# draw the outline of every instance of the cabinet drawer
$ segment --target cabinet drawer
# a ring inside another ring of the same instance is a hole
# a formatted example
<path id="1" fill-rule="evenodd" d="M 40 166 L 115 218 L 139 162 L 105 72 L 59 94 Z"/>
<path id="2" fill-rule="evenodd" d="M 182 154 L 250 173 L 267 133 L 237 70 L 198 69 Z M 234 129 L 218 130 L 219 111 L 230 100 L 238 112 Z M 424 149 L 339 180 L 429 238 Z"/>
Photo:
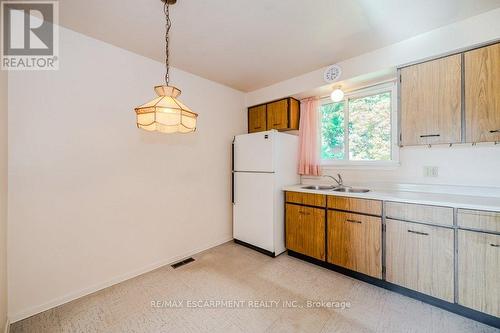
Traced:
<path id="1" fill-rule="evenodd" d="M 386 224 L 386 281 L 438 298 L 452 302 L 454 301 L 454 231 L 451 229 L 387 219 Z"/>
<path id="2" fill-rule="evenodd" d="M 382 202 L 378 200 L 372 200 L 355 198 L 336 196 L 328 196 L 328 208 L 354 212 L 380 216 L 382 215 Z"/>
<path id="3" fill-rule="evenodd" d="M 327 235 L 328 248 L 327 253 L 329 262 L 339 266 L 377 278 L 382 278 L 381 229 L 381 218 L 377 217 L 336 211 L 328 210 Z"/>
<path id="4" fill-rule="evenodd" d="M 465 306 L 500 318 L 500 235 L 495 235 L 478 232 L 459 230 L 458 233 L 458 303 Z"/>
<path id="5" fill-rule="evenodd" d="M 308 193 L 296 192 L 286 192 L 286 202 L 320 207 L 326 207 L 326 196 L 324 195 Z"/>
<path id="6" fill-rule="evenodd" d="M 307 207 L 290 204 L 286 204 L 286 245 L 287 249 L 315 258 L 321 260 L 325 260 L 325 209 Z"/>
<path id="7" fill-rule="evenodd" d="M 495 232 L 500 232 L 500 212 L 494 212 L 462 209 L 459 209 L 457 215 L 457 223 L 459 227 L 469 228 L 474 229 Z"/>
<path id="8" fill-rule="evenodd" d="M 440 225 L 451 226 L 453 225 L 453 208 L 449 207 L 445 207 L 424 205 L 393 202 L 385 202 L 385 214 L 387 218 L 402 220 L 406 221 L 417 222 Z"/>

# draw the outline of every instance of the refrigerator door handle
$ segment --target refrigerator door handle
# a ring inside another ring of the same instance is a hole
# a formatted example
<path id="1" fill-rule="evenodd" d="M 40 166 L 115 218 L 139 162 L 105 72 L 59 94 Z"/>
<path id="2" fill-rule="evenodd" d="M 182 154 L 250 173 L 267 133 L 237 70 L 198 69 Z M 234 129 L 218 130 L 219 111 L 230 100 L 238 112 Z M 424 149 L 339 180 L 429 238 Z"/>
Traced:
<path id="1" fill-rule="evenodd" d="M 231 192 L 232 203 L 234 206 L 235 202 L 235 185 L 234 166 L 235 162 L 234 164 L 235 158 L 234 160 L 235 150 L 235 137 L 233 137 L 232 146 L 232 155 L 231 153 L 232 159 L 232 167 L 231 178 L 232 176 L 231 185 L 232 187 Z"/>
<path id="2" fill-rule="evenodd" d="M 232 193 L 231 191 L 232 202 L 233 206 L 235 203 L 235 176 L 233 171 L 232 173 Z"/>

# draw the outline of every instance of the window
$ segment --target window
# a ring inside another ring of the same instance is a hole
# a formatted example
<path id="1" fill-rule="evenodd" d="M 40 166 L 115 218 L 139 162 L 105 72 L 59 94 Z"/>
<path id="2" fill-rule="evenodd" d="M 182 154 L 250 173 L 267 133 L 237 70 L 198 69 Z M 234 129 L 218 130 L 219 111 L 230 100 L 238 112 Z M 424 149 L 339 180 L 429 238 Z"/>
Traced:
<path id="1" fill-rule="evenodd" d="M 337 103 L 326 98 L 321 105 L 321 157 L 323 165 L 365 165 L 380 166 L 397 164 L 398 154 L 396 135 L 396 114 L 395 105 L 396 95 L 394 82 L 377 86 L 352 93 L 346 95 L 345 100 Z"/>

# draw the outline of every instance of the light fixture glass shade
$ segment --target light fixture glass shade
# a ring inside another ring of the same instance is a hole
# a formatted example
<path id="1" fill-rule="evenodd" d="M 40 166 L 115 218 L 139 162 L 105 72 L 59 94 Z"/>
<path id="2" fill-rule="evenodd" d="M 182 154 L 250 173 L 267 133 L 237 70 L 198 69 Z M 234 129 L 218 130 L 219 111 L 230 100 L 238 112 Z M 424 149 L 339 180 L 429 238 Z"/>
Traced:
<path id="1" fill-rule="evenodd" d="M 332 92 L 330 97 L 333 102 L 339 102 L 343 100 L 344 96 L 344 93 L 339 87 Z"/>
<path id="2" fill-rule="evenodd" d="M 174 86 L 162 85 L 154 87 L 158 97 L 147 103 L 135 108 L 137 119 L 137 126 L 142 129 L 149 131 L 156 131 L 164 133 L 188 133 L 196 131 L 197 114 L 191 111 L 187 106 L 180 102 L 177 98 L 182 92 Z"/>

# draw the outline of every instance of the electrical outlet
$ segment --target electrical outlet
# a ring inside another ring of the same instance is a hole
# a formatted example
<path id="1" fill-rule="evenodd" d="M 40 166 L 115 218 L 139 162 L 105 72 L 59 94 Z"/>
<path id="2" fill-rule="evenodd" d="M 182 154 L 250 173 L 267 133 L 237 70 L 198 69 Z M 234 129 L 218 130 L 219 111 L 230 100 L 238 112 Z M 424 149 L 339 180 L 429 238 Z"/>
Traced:
<path id="1" fill-rule="evenodd" d="M 439 175 L 439 168 L 436 166 L 424 166 L 423 171 L 424 177 L 438 177 Z"/>

